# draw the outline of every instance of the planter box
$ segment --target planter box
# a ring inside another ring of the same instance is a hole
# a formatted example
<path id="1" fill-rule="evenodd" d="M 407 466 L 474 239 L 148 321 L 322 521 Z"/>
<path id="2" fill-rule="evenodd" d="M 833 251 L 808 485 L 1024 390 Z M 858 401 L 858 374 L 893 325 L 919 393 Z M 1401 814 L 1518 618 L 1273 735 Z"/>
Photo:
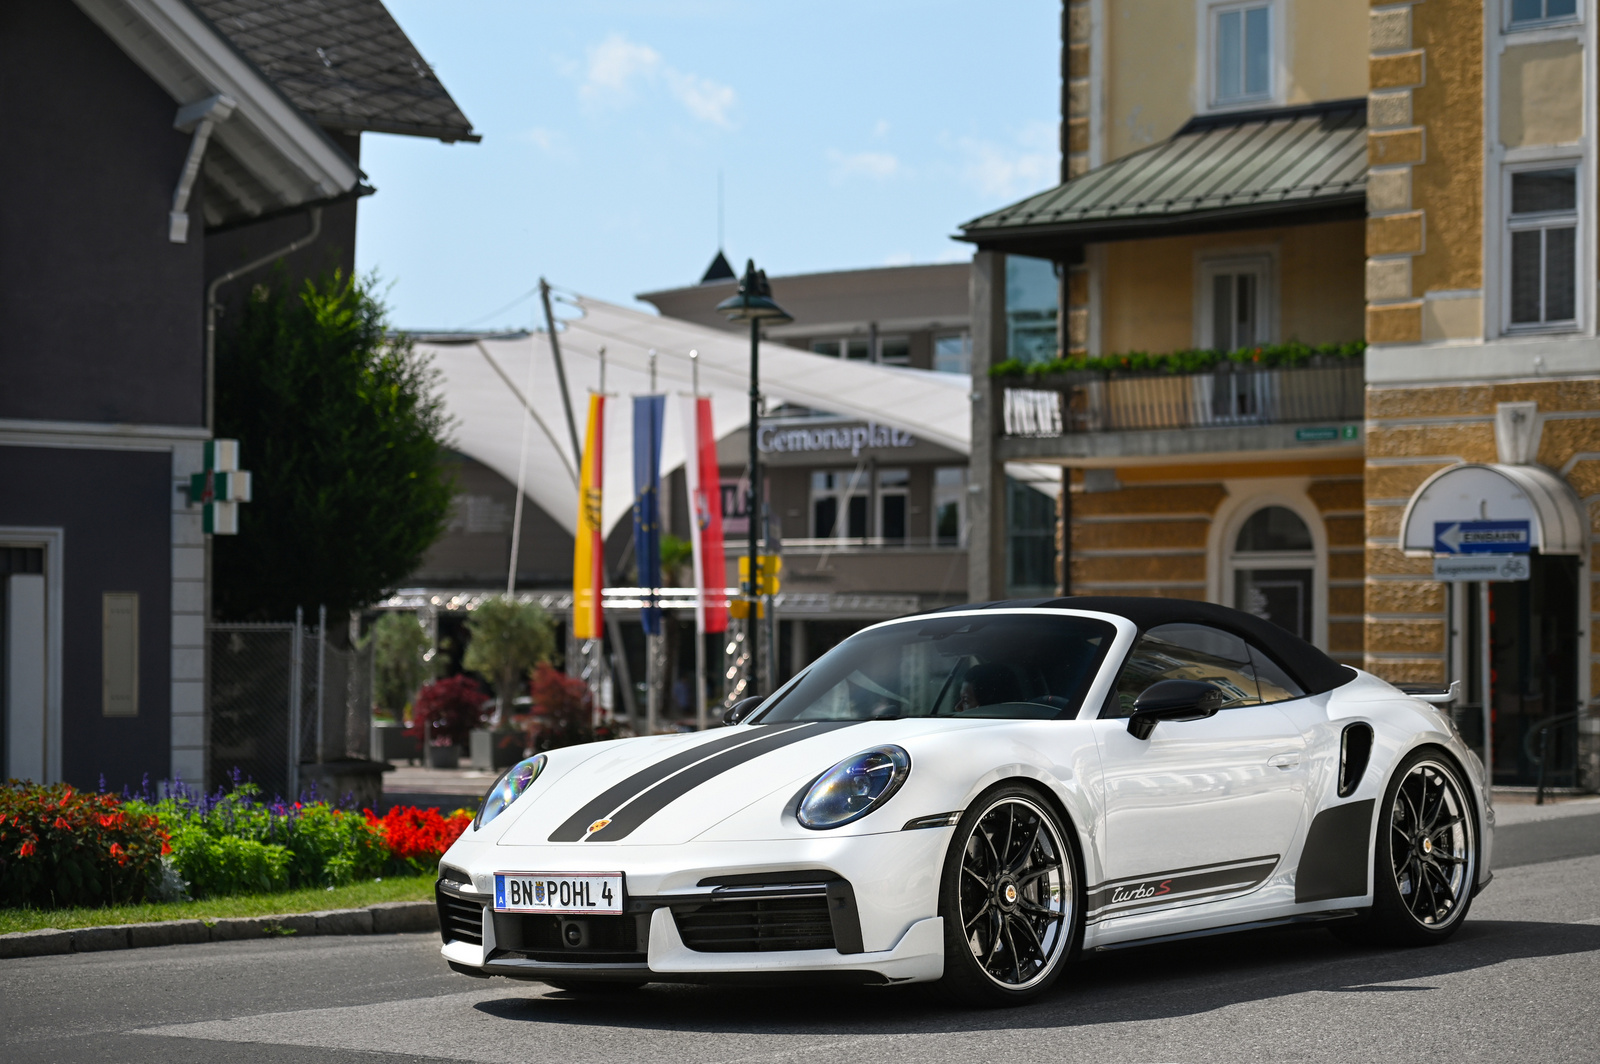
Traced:
<path id="1" fill-rule="evenodd" d="M 520 744 L 502 748 L 499 744 L 504 735 L 487 729 L 479 729 L 472 732 L 470 738 L 470 766 L 474 769 L 482 771 L 491 771 L 508 768 L 517 763 L 522 758 L 522 748 Z"/>
<path id="2" fill-rule="evenodd" d="M 386 762 L 406 761 L 415 764 L 421 757 L 421 741 L 419 737 L 405 735 L 405 725 L 398 723 L 382 723 L 374 722 L 371 727 L 371 755 L 374 760 Z"/>
<path id="3" fill-rule="evenodd" d="M 427 746 L 426 751 L 426 763 L 428 768 L 445 769 L 454 769 L 459 767 L 460 755 L 460 748 L 452 746 Z"/>

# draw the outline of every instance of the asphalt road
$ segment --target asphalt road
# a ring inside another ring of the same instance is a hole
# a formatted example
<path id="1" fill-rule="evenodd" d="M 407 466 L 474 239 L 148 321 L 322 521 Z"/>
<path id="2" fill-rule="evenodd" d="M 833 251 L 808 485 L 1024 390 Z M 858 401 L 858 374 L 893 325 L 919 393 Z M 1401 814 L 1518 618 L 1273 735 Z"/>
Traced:
<path id="1" fill-rule="evenodd" d="M 324 1061 L 764 1062 L 845 1060 L 1174 1062 L 1231 1061 L 1485 1061 L 1592 1062 L 1600 1059 L 1600 817 L 1586 813 L 1501 827 L 1495 883 L 1478 898 L 1463 930 L 1444 946 L 1399 952 L 1349 948 L 1318 929 L 1279 930 L 1092 955 L 1042 1001 L 1025 1009 L 988 1012 L 954 1010 L 916 987 L 876 991 L 756 990 L 658 985 L 619 997 L 586 1000 L 531 984 L 469 980 L 446 971 L 434 936 L 252 941 L 0 962 L 0 1061 L 302 1062 Z"/>

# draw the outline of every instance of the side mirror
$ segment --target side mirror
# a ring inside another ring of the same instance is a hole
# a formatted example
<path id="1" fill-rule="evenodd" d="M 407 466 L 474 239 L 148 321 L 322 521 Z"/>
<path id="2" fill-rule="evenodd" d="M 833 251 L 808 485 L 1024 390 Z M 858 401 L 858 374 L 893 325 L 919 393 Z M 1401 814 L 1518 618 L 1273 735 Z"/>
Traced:
<path id="1" fill-rule="evenodd" d="M 1157 722 L 1164 720 L 1182 721 L 1203 719 L 1216 714 L 1222 706 L 1222 691 L 1213 685 L 1199 681 L 1175 679 L 1159 681 L 1146 689 L 1135 702 L 1127 726 L 1128 733 L 1141 740 L 1148 739 Z"/>
<path id="2" fill-rule="evenodd" d="M 726 726 L 735 725 L 748 716 L 765 700 L 765 696 L 753 696 L 742 699 L 731 706 L 724 711 L 721 718 L 722 724 Z"/>

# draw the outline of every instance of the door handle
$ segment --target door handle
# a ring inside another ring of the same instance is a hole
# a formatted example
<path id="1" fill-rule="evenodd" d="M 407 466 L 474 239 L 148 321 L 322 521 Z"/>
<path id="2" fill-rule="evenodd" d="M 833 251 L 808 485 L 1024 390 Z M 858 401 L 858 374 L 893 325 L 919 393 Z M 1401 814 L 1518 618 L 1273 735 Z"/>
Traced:
<path id="1" fill-rule="evenodd" d="M 1301 756 L 1297 753 L 1282 753 L 1269 758 L 1268 764 L 1282 770 L 1286 770 L 1298 766 Z"/>

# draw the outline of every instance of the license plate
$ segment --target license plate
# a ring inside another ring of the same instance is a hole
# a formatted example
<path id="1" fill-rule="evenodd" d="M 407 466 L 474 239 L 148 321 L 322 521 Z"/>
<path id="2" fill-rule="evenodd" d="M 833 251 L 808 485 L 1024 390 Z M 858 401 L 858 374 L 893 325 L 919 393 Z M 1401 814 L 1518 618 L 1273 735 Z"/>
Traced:
<path id="1" fill-rule="evenodd" d="M 570 914 L 620 914 L 623 910 L 623 872 L 585 873 L 498 872 L 495 876 L 494 910 L 498 912 L 520 912 Z"/>

